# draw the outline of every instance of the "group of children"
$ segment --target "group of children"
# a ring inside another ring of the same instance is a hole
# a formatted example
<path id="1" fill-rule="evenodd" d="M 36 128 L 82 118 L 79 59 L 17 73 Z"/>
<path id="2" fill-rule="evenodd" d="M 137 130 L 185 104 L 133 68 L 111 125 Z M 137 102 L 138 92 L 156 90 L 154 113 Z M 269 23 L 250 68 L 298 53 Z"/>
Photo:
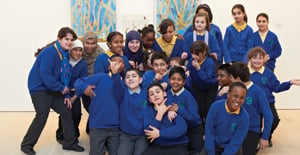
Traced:
<path id="1" fill-rule="evenodd" d="M 87 62 L 84 58 L 90 56 L 84 54 L 83 50 L 88 50 L 90 42 L 75 40 L 72 47 L 65 47 L 64 50 L 69 50 L 69 68 L 64 67 L 64 61 L 61 57 L 62 65 L 59 69 L 61 73 L 53 73 L 57 81 L 65 82 L 63 90 L 45 89 L 31 91 L 32 94 L 41 91 L 54 91 L 61 92 L 67 107 L 71 110 L 76 137 L 69 145 L 70 135 L 65 135 L 66 129 L 70 130 L 66 123 L 65 112 L 60 112 L 59 127 L 57 131 L 57 139 L 67 150 L 84 151 L 83 147 L 77 146 L 79 134 L 78 126 L 80 121 L 81 111 L 80 98 L 85 102 L 89 102 L 87 108 L 89 115 L 88 129 L 90 140 L 90 155 L 103 154 L 107 150 L 110 155 L 121 155 L 184 154 L 236 154 L 251 155 L 256 154 L 258 143 L 262 149 L 272 145 L 271 137 L 280 120 L 276 111 L 274 92 L 279 92 L 287 90 L 293 85 L 300 85 L 300 81 L 295 79 L 284 83 L 280 83 L 274 73 L 276 58 L 281 55 L 281 47 L 275 34 L 268 30 L 268 16 L 263 13 L 259 14 L 256 19 L 259 30 L 254 33 L 251 27 L 247 23 L 247 17 L 243 5 L 239 4 L 233 6 L 232 12 L 235 22 L 226 29 L 224 41 L 220 30 L 212 21 L 212 14 L 208 5 L 200 3 L 193 19 L 193 23 L 184 36 L 175 36 L 175 26 L 172 20 L 168 19 L 163 20 L 159 26 L 160 37 L 156 39 L 154 28 L 151 24 L 143 28 L 140 32 L 133 30 L 126 33 L 126 41 L 124 46 L 123 35 L 118 32 L 111 32 L 107 37 L 107 51 L 96 55 Z M 33 145 L 25 145 L 26 136 L 22 143 L 22 151 L 28 154 L 34 154 Z M 68 39 L 68 35 L 58 39 L 60 44 L 67 46 L 62 38 Z M 42 51 L 38 58 L 43 56 L 46 51 Z M 70 77 L 64 78 L 67 72 Z M 59 56 L 60 50 L 56 50 Z M 85 49 L 83 45 L 87 44 Z"/>

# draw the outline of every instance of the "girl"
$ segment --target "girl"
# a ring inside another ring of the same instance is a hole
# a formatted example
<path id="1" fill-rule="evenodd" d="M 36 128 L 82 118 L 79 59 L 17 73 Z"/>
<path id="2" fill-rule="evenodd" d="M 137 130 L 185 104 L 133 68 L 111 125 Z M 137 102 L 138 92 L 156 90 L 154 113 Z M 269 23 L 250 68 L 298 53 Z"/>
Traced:
<path id="1" fill-rule="evenodd" d="M 154 42 L 154 49 L 157 51 L 162 51 L 166 53 L 169 59 L 173 57 L 180 57 L 185 60 L 187 57 L 188 56 L 186 52 L 183 52 L 183 41 L 182 39 L 178 39 L 175 35 L 175 26 L 173 21 L 169 19 L 163 19 L 159 25 L 159 31 L 162 36 L 156 39 L 156 42 Z"/>
<path id="2" fill-rule="evenodd" d="M 229 87 L 229 86 L 231 83 L 230 77 L 231 69 L 231 65 L 229 64 L 223 64 L 219 66 L 218 65 L 217 72 L 217 79 L 219 87 L 218 91 L 217 92 L 215 100 L 217 101 L 218 100 L 227 99 L 227 94 Z"/>
<path id="3" fill-rule="evenodd" d="M 234 5 L 231 11 L 234 19 L 235 21 L 232 25 L 228 26 L 225 33 L 224 42 L 225 47 L 228 51 L 231 59 L 233 62 L 244 61 L 247 56 L 248 51 L 253 47 L 253 31 L 251 27 L 247 24 L 247 17 L 244 6 L 240 4 L 235 4 L 237 5 Z"/>
<path id="4" fill-rule="evenodd" d="M 76 79 L 81 78 L 88 76 L 88 69 L 87 65 L 83 59 L 82 58 L 83 50 L 83 46 L 81 41 L 79 40 L 75 40 L 72 48 L 69 52 L 69 63 L 71 66 L 71 70 L 70 89 L 70 93 L 71 97 L 70 100 L 72 104 L 71 107 L 73 121 L 75 128 L 75 133 L 77 137 L 77 141 L 80 134 L 79 131 L 79 126 L 81 118 L 82 113 L 81 112 L 81 105 L 80 98 L 77 98 L 77 96 L 74 88 L 74 84 Z M 61 120 L 61 117 L 59 117 L 59 127 L 56 132 L 56 138 L 58 142 L 62 144 L 64 138 L 63 133 L 63 128 Z"/>
<path id="5" fill-rule="evenodd" d="M 143 50 L 145 51 L 149 51 L 149 50 L 154 48 L 155 36 L 154 26 L 151 24 L 147 25 L 149 26 L 144 27 L 141 31 L 142 38 Z"/>
<path id="6" fill-rule="evenodd" d="M 259 46 L 263 48 L 266 52 L 266 67 L 267 67 L 274 72 L 276 60 L 281 54 L 282 53 L 282 49 L 276 34 L 269 30 L 268 26 L 269 22 L 269 20 L 268 15 L 264 13 L 259 13 L 256 18 L 256 22 L 258 29 L 259 30 L 254 33 L 254 47 Z"/>
<path id="7" fill-rule="evenodd" d="M 266 52 L 260 47 L 256 47 L 252 49 L 251 49 L 248 55 L 249 63 L 249 68 L 251 75 L 251 80 L 255 83 L 260 86 L 265 93 L 270 107 L 273 115 L 273 120 L 269 141 L 269 146 L 273 146 L 272 145 L 271 137 L 272 139 L 272 134 L 277 127 L 279 123 L 280 120 L 275 106 L 275 97 L 272 92 L 274 92 L 278 93 L 290 89 L 291 85 L 300 85 L 300 81 L 295 79 L 281 83 L 280 82 L 277 78 L 275 74 L 269 69 L 264 67 L 264 61 L 266 56 Z"/>
<path id="8" fill-rule="evenodd" d="M 225 63 L 230 63 L 231 61 L 228 51 L 225 49 L 223 40 L 222 33 L 220 29 L 216 24 L 212 23 L 213 17 L 212 11 L 211 10 L 209 6 L 210 5 L 205 4 L 201 4 L 197 7 L 195 15 L 199 13 L 200 12 L 202 12 L 208 15 L 209 22 L 210 28 L 209 33 L 216 38 L 217 41 L 220 49 L 220 52 L 218 56 L 218 64 L 222 64 L 223 62 L 223 56 L 225 60 Z M 193 23 L 186 31 L 184 35 L 185 37 L 188 33 L 193 32 Z"/>
<path id="9" fill-rule="evenodd" d="M 192 59 L 190 59 L 188 63 L 187 68 L 189 71 L 190 76 L 193 89 L 192 93 L 198 104 L 199 112 L 200 115 L 203 120 L 203 124 L 210 106 L 214 101 L 218 85 L 217 82 L 216 77 L 216 71 L 214 61 L 208 55 L 208 47 L 205 42 L 197 40 L 193 43 L 191 47 L 191 51 Z"/>
<path id="10" fill-rule="evenodd" d="M 209 49 L 210 56 L 215 60 L 217 61 L 220 50 L 218 43 L 215 37 L 209 33 L 207 32 L 211 29 L 210 28 L 209 22 L 207 14 L 201 12 L 197 14 L 196 14 L 193 19 L 193 27 L 194 31 L 193 32 L 186 35 L 184 39 L 184 51 L 185 51 L 190 54 L 191 53 L 190 50 L 192 44 L 197 40 L 201 40 L 205 42 L 208 45 Z"/>
<path id="11" fill-rule="evenodd" d="M 45 125 L 51 108 L 55 111 L 61 115 L 62 124 L 64 128 L 63 132 L 64 138 L 63 145 L 63 149 L 76 151 L 79 152 L 83 152 L 84 148 L 78 145 L 76 141 L 76 137 L 70 109 L 67 108 L 71 106 L 71 103 L 66 100 L 65 96 L 69 91 L 69 85 L 68 87 L 70 71 L 68 65 L 69 61 L 68 50 L 70 50 L 73 45 L 73 41 L 78 38 L 75 33 L 70 27 L 64 27 L 59 30 L 57 37 L 57 40 L 51 45 L 49 45 L 38 53 L 36 60 L 29 74 L 28 81 L 28 86 L 33 105 L 35 109 L 36 113 L 35 117 L 32 122 L 21 144 L 21 151 L 27 154 L 33 154 L 37 153 L 33 149 L 34 145 L 36 144 Z"/>
<path id="12" fill-rule="evenodd" d="M 144 53 L 142 47 L 142 41 L 140 33 L 134 30 L 132 30 L 128 32 L 126 36 L 126 41 L 124 51 L 124 55 L 129 59 L 129 63 L 132 68 L 136 68 L 140 70 L 140 72 L 142 68 L 143 70 L 142 63 Z"/>
<path id="13" fill-rule="evenodd" d="M 186 135 L 187 126 L 185 121 L 179 114 L 173 121 L 169 121 L 167 113 L 170 107 L 165 104 L 166 100 L 165 98 L 166 94 L 162 86 L 158 83 L 153 83 L 147 88 L 149 102 L 153 104 L 149 106 L 145 109 L 144 118 L 144 128 L 145 134 L 152 144 L 142 155 L 152 155 L 154 154 L 159 155 L 172 154 L 185 155 L 187 152 L 187 147 L 188 139 Z"/>
<path id="14" fill-rule="evenodd" d="M 110 33 L 109 34 L 107 37 L 107 45 L 109 49 L 105 53 L 101 54 L 97 57 L 96 62 L 94 68 L 94 74 L 97 73 L 103 72 L 104 73 L 109 73 L 109 64 L 108 59 L 112 56 L 116 54 L 121 55 L 124 60 L 126 69 L 130 68 L 129 61 L 128 63 L 128 58 L 125 56 L 123 56 L 123 47 L 124 49 L 123 40 L 123 35 L 119 32 L 115 31 Z"/>

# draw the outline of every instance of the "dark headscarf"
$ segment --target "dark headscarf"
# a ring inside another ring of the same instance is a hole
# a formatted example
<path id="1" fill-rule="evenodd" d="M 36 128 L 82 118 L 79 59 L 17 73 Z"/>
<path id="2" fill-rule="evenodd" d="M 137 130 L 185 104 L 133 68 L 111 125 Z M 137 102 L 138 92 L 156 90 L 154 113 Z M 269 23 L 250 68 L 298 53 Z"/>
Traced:
<path id="1" fill-rule="evenodd" d="M 137 62 L 138 64 L 142 63 L 144 53 L 143 52 L 142 45 L 142 41 L 140 33 L 134 30 L 132 30 L 128 32 L 126 36 L 126 41 L 124 51 L 124 55 L 127 56 L 128 59 L 132 61 Z M 140 47 L 136 53 L 132 52 L 128 47 L 128 43 L 132 40 L 139 40 L 140 42 Z"/>

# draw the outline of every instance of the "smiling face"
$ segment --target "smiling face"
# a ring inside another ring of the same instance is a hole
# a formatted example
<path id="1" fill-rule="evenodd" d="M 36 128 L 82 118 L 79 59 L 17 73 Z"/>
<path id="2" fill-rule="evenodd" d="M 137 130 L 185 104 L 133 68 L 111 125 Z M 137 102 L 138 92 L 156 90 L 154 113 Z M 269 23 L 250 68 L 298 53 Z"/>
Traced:
<path id="1" fill-rule="evenodd" d="M 74 39 L 73 40 L 73 35 L 71 33 L 67 33 L 67 34 L 66 36 L 62 38 L 58 38 L 58 42 L 59 42 L 63 50 L 70 50 L 72 48 Z"/>
<path id="2" fill-rule="evenodd" d="M 70 54 L 71 58 L 77 61 L 78 60 L 82 58 L 83 49 L 81 47 L 77 47 L 72 49 L 71 48 Z"/>
<path id="3" fill-rule="evenodd" d="M 162 75 L 166 75 L 165 74 L 167 70 L 168 65 L 167 64 L 163 59 L 155 59 L 153 62 L 152 66 L 155 73 L 158 73 Z"/>
<path id="4" fill-rule="evenodd" d="M 169 79 L 169 82 L 173 91 L 173 92 L 177 93 L 179 91 L 183 88 L 185 82 L 182 76 L 178 73 L 174 73 Z"/>
<path id="5" fill-rule="evenodd" d="M 140 46 L 140 41 L 135 39 L 136 40 L 132 40 L 128 42 L 128 47 L 131 52 L 135 53 L 139 50 Z"/>
<path id="6" fill-rule="evenodd" d="M 253 70 L 257 70 L 261 69 L 261 68 L 264 64 L 264 58 L 261 54 L 257 54 L 257 55 L 250 58 L 249 62 L 251 66 L 251 68 L 255 69 Z"/>
<path id="7" fill-rule="evenodd" d="M 139 87 L 142 82 L 142 78 L 138 75 L 137 71 L 133 70 L 130 70 L 126 72 L 125 79 L 125 83 L 126 85 L 130 90 L 136 92 L 134 91 L 138 90 Z"/>
<path id="8" fill-rule="evenodd" d="M 247 90 L 245 88 L 238 86 L 234 86 L 236 87 L 233 87 L 231 91 L 228 92 L 227 96 L 228 100 L 227 98 L 227 104 L 226 102 L 228 109 L 231 111 L 229 112 L 233 112 L 239 109 L 243 104 L 246 97 Z"/>
<path id="9" fill-rule="evenodd" d="M 121 56 L 123 51 L 124 45 L 123 37 L 120 35 L 115 35 L 111 40 L 111 41 L 107 43 L 108 47 L 109 47 L 111 52 L 115 54 L 120 54 Z"/>
<path id="10" fill-rule="evenodd" d="M 152 87 L 148 89 L 148 97 L 149 101 L 155 105 L 160 105 L 163 101 L 166 94 L 161 88 L 162 87 L 156 86 L 152 86 Z"/>
<path id="11" fill-rule="evenodd" d="M 268 26 L 269 22 L 268 22 L 267 18 L 263 17 L 264 16 L 259 16 L 256 21 L 257 26 L 259 31 L 262 32 L 266 32 L 268 30 Z"/>
<path id="12" fill-rule="evenodd" d="M 88 39 L 83 43 L 85 51 L 87 54 L 91 54 L 95 51 L 97 46 L 97 42 L 93 39 Z"/>
<path id="13" fill-rule="evenodd" d="M 230 82 L 231 83 L 230 79 L 230 75 L 224 70 L 222 70 L 218 69 L 217 72 L 217 79 L 220 86 L 229 86 Z"/>
<path id="14" fill-rule="evenodd" d="M 243 23 L 244 22 L 244 18 L 246 14 L 243 12 L 242 11 L 242 10 L 238 8 L 234 8 L 232 11 L 232 14 L 234 19 L 236 23 Z"/>
<path id="15" fill-rule="evenodd" d="M 144 48 L 147 49 L 151 48 L 154 43 L 155 39 L 155 33 L 153 32 L 148 32 L 150 33 L 146 33 L 145 36 L 142 37 L 142 40 Z"/>

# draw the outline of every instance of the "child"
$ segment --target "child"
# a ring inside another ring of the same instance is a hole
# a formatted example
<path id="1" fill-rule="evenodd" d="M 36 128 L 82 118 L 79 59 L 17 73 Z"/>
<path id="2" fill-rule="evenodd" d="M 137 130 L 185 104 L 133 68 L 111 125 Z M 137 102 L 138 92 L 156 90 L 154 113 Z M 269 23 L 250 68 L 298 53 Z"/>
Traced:
<path id="1" fill-rule="evenodd" d="M 143 57 L 144 53 L 142 47 L 142 41 L 140 33 L 134 30 L 130 30 L 126 35 L 126 41 L 124 51 L 124 55 L 129 59 L 129 63 L 132 68 L 136 68 L 140 70 L 140 71 L 144 71 L 141 69 L 143 69 L 142 65 Z"/>
<path id="2" fill-rule="evenodd" d="M 251 81 L 252 81 L 260 87 L 265 93 L 270 107 L 273 115 L 273 120 L 270 137 L 269 138 L 269 146 L 272 146 L 271 137 L 272 139 L 272 134 L 277 127 L 279 123 L 280 120 L 277 112 L 275 106 L 275 97 L 272 92 L 274 92 L 278 93 L 290 89 L 291 85 L 299 85 L 300 81 L 295 79 L 286 82 L 280 83 L 276 76 L 271 70 L 266 67 L 263 66 L 266 55 L 266 52 L 260 47 L 256 47 L 252 49 L 251 49 L 249 53 L 248 54 L 249 64 L 249 68 L 251 75 Z"/>
<path id="3" fill-rule="evenodd" d="M 266 52 L 267 54 L 265 58 L 266 58 L 267 64 L 266 62 L 266 67 L 267 67 L 274 72 L 276 60 L 281 54 L 282 53 L 282 49 L 276 34 L 269 30 L 268 26 L 269 22 L 269 19 L 267 14 L 263 13 L 259 13 L 256 18 L 256 22 L 258 29 L 259 30 L 254 33 L 254 47 L 259 46 L 263 48 Z"/>
<path id="4" fill-rule="evenodd" d="M 69 51 L 69 63 L 71 66 L 71 76 L 69 85 L 70 87 L 70 93 L 71 109 L 73 121 L 75 128 L 75 133 L 77 137 L 77 142 L 78 140 L 79 135 L 80 137 L 79 126 L 80 122 L 82 113 L 81 112 L 81 105 L 80 98 L 77 98 L 76 92 L 74 88 L 74 84 L 76 79 L 81 78 L 88 76 L 88 69 L 87 65 L 83 59 L 82 60 L 83 47 L 82 42 L 79 40 L 75 40 L 73 45 L 72 47 Z M 61 121 L 61 116 L 59 116 L 59 127 L 56 132 L 56 138 L 59 143 L 62 144 L 64 138 L 63 133 L 63 127 Z"/>
<path id="5" fill-rule="evenodd" d="M 230 64 L 224 64 L 220 65 L 217 69 L 217 78 L 219 86 L 220 87 L 217 92 L 215 100 L 217 101 L 218 100 L 227 99 L 227 94 L 229 86 L 231 82 L 230 80 L 231 66 Z"/>
<path id="6" fill-rule="evenodd" d="M 155 40 L 155 35 L 154 26 L 152 24 L 148 24 L 150 25 L 144 27 L 141 31 L 142 38 L 143 50 L 145 51 L 149 51 L 147 50 L 153 49 L 154 44 Z"/>
<path id="7" fill-rule="evenodd" d="M 176 66 L 178 67 L 182 67 L 181 66 L 185 68 L 184 60 L 179 57 L 174 57 L 170 59 L 169 64 L 169 68 L 171 69 Z"/>
<path id="8" fill-rule="evenodd" d="M 247 134 L 249 126 L 249 117 L 247 112 L 242 106 L 246 98 L 247 90 L 246 86 L 242 83 L 238 82 L 234 82 L 230 85 L 227 100 L 221 100 L 213 103 L 208 113 L 206 122 L 205 135 L 205 147 L 208 155 L 214 154 L 219 155 L 237 155 Z"/>
<path id="9" fill-rule="evenodd" d="M 142 78 L 139 70 L 132 68 L 127 70 L 125 74 L 125 85 L 121 79 L 120 74 L 116 74 L 118 70 L 118 67 L 114 68 L 111 68 L 113 74 L 112 78 L 113 84 L 113 88 L 119 91 L 114 91 L 114 94 L 117 99 L 117 102 L 120 103 L 120 128 L 121 132 L 120 137 L 120 141 L 118 151 L 118 155 L 127 155 L 131 154 L 138 155 L 142 154 L 149 145 L 146 136 L 144 135 L 143 120 L 143 113 L 144 109 L 148 106 L 147 101 L 147 91 L 145 88 L 141 88 L 140 85 L 142 82 Z"/>
<path id="10" fill-rule="evenodd" d="M 193 89 L 192 93 L 198 104 L 199 112 L 200 116 L 204 120 L 201 122 L 205 122 L 204 119 L 205 119 L 210 106 L 214 101 L 216 94 L 217 88 L 218 86 L 216 78 L 216 73 L 214 61 L 208 55 L 208 46 L 202 41 L 197 40 L 193 44 L 191 48 L 192 59 L 190 59 L 187 66 L 187 70 L 189 70 L 191 81 L 193 88 Z"/>
<path id="11" fill-rule="evenodd" d="M 188 148 L 189 150 L 189 154 L 191 154 L 200 153 L 204 145 L 203 134 L 203 129 L 201 123 L 201 119 L 198 113 L 198 107 L 196 102 L 194 98 L 189 91 L 184 88 L 186 78 L 185 74 L 185 70 L 182 67 L 178 66 L 174 66 L 169 72 L 169 81 L 171 88 L 171 89 L 167 91 L 167 96 L 168 100 L 167 101 L 168 105 L 172 104 L 170 110 L 175 112 L 185 119 L 188 125 L 188 129 L 187 133 L 189 140 L 189 144 Z M 174 118 L 170 112 L 170 115 L 171 119 Z"/>
<path id="12" fill-rule="evenodd" d="M 123 40 L 123 35 L 119 32 L 115 31 L 110 33 L 109 34 L 107 37 L 107 45 L 109 49 L 105 53 L 101 54 L 97 57 L 96 62 L 94 68 L 94 74 L 99 73 L 109 73 L 109 64 L 108 59 L 112 56 L 116 54 L 121 55 L 124 60 L 125 64 L 125 69 L 131 68 L 130 67 L 128 60 L 129 59 L 125 56 L 123 56 L 123 47 L 124 49 Z"/>
<path id="13" fill-rule="evenodd" d="M 235 4 L 237 5 L 234 5 L 231 11 L 235 21 L 234 23 L 226 28 L 226 30 L 224 38 L 224 44 L 230 55 L 232 62 L 244 61 L 245 58 L 247 58 L 247 54 L 249 50 L 253 47 L 253 31 L 251 27 L 247 24 L 247 17 L 244 6 L 240 4 Z"/>
<path id="14" fill-rule="evenodd" d="M 143 74 L 143 80 L 142 87 L 144 88 L 148 87 L 151 83 L 156 82 L 158 82 L 162 84 L 164 89 L 166 90 L 168 86 L 168 69 L 167 71 L 168 65 L 168 59 L 165 53 L 163 52 L 154 52 L 152 55 L 151 62 L 153 69 L 154 70 L 149 70 Z"/>
<path id="15" fill-rule="evenodd" d="M 194 31 L 191 33 L 189 33 L 185 36 L 184 41 L 184 51 L 190 54 L 190 49 L 193 43 L 197 40 L 201 40 L 205 42 L 208 45 L 209 51 L 208 51 L 210 55 L 213 59 L 217 61 L 219 57 L 220 53 L 220 49 L 218 43 L 216 39 L 213 35 L 209 33 L 210 27 L 209 20 L 207 14 L 201 12 L 197 14 L 196 14 L 193 19 L 193 27 Z"/>
<path id="16" fill-rule="evenodd" d="M 84 94 L 92 98 L 91 103 L 89 109 L 89 120 L 90 150 L 90 155 L 95 155 L 104 154 L 104 147 L 107 143 L 107 150 L 110 155 L 116 155 L 118 147 L 119 141 L 119 104 L 114 95 L 113 83 L 111 73 L 103 73 L 95 74 L 91 76 L 84 78 L 76 80 L 75 84 L 75 88 L 79 95 Z M 125 68 L 124 61 L 121 56 L 115 55 L 110 58 L 113 65 L 120 65 L 118 72 L 122 72 Z"/>
<path id="17" fill-rule="evenodd" d="M 187 151 L 187 147 L 188 139 L 186 135 L 187 126 L 185 121 L 179 114 L 173 121 L 169 121 L 167 113 L 170 107 L 165 104 L 166 98 L 165 100 L 166 93 L 163 88 L 159 83 L 153 83 L 147 88 L 149 102 L 153 105 L 148 106 L 144 114 L 144 130 L 147 137 L 152 144 L 142 155 L 159 155 L 172 154 L 185 155 Z"/>
<path id="18" fill-rule="evenodd" d="M 175 26 L 173 21 L 169 19 L 163 19 L 159 25 L 159 32 L 160 32 L 162 36 L 156 39 L 156 42 L 154 42 L 154 49 L 157 51 L 164 51 L 167 55 L 168 59 L 172 58 L 173 57 L 180 57 L 185 60 L 187 57 L 188 56 L 186 52 L 183 52 L 183 40 L 176 37 L 175 34 Z"/>
<path id="19" fill-rule="evenodd" d="M 248 113 L 250 121 L 248 133 L 246 138 L 243 143 L 243 155 L 252 155 L 256 154 L 257 150 L 257 145 L 260 141 L 260 148 L 263 149 L 268 146 L 268 141 L 272 124 L 273 116 L 268 104 L 266 96 L 262 89 L 257 85 L 250 81 L 250 73 L 247 65 L 241 62 L 237 62 L 232 64 L 232 68 L 231 73 L 232 77 L 231 81 L 236 82 L 241 82 L 245 84 L 248 90 L 245 102 L 243 106 Z M 263 117 L 263 123 L 264 127 L 262 131 L 261 123 Z"/>
<path id="20" fill-rule="evenodd" d="M 223 56 L 224 58 L 226 63 L 230 63 L 231 62 L 228 51 L 225 49 L 223 40 L 222 33 L 220 29 L 216 24 L 212 23 L 213 17 L 212 11 L 211 10 L 209 6 L 210 5 L 204 4 L 200 4 L 197 8 L 195 14 L 195 15 L 199 13 L 200 12 L 202 12 L 208 15 L 208 16 L 210 27 L 209 33 L 214 36 L 217 40 L 220 50 L 219 56 L 218 59 L 218 64 L 222 64 L 223 62 Z M 193 32 L 193 23 L 186 31 L 184 35 L 185 37 L 188 33 Z"/>

